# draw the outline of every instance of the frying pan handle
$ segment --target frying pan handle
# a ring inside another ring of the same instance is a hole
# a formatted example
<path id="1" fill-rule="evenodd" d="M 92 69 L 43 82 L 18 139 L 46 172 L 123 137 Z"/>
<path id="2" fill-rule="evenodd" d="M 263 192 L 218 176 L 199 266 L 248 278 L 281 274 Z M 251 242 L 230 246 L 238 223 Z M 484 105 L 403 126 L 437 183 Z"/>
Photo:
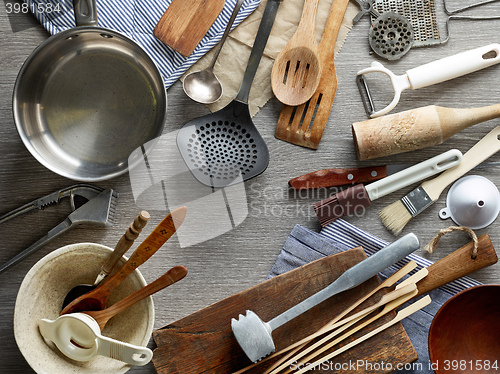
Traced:
<path id="1" fill-rule="evenodd" d="M 97 11 L 96 0 L 73 0 L 74 13 L 76 26 L 98 26 Z"/>

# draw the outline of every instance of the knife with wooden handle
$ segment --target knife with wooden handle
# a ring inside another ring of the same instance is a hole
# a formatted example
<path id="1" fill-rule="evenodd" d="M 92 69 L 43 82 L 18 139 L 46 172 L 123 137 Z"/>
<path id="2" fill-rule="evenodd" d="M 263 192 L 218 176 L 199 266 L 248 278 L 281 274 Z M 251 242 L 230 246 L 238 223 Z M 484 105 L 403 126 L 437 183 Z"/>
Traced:
<path id="1" fill-rule="evenodd" d="M 388 176 L 404 169 L 410 166 L 409 164 L 397 164 L 393 165 L 389 165 L 353 168 L 341 168 L 325 169 L 313 172 L 294 178 L 289 181 L 289 185 L 295 189 L 312 189 L 317 188 L 341 186 L 349 184 L 354 184 L 372 182 Z"/>

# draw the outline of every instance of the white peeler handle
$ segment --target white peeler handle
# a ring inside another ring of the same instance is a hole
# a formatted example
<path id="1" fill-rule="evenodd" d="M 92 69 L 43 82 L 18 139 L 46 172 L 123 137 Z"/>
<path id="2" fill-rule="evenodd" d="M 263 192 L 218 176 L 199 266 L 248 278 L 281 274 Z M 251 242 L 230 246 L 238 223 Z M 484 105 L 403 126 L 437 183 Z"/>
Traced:
<path id="1" fill-rule="evenodd" d="M 453 149 L 429 159 L 389 176 L 367 185 L 365 188 L 371 201 L 379 198 L 405 187 L 418 182 L 431 176 L 444 171 L 459 164 L 462 159 L 462 154 L 458 149 Z"/>
<path id="2" fill-rule="evenodd" d="M 495 43 L 489 45 L 464 52 L 451 56 L 408 70 L 406 73 L 412 89 L 416 89 L 442 82 L 471 73 L 496 64 L 500 62 L 500 44 Z"/>
<path id="3" fill-rule="evenodd" d="M 98 344 L 97 354 L 98 354 L 128 363 L 128 364 L 136 366 L 142 366 L 148 364 L 152 358 L 153 354 L 149 348 L 130 344 L 100 335 L 101 336 L 97 336 L 97 346 Z"/>

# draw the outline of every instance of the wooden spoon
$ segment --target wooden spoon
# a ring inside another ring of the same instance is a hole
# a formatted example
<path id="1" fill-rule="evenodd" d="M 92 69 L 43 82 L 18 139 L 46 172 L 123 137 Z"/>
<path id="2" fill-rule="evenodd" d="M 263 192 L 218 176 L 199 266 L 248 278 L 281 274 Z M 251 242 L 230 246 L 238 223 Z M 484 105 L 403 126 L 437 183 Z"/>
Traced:
<path id="1" fill-rule="evenodd" d="M 321 75 L 321 68 L 318 49 L 315 32 L 316 16 L 319 0 L 305 0 L 302 16 L 296 32 L 285 46 L 280 52 L 275 61 L 272 69 L 271 78 L 272 88 L 274 93 L 278 100 L 287 105 L 292 106 L 301 105 L 311 98 L 318 86 Z"/>
<path id="2" fill-rule="evenodd" d="M 107 279 L 95 289 L 77 298 L 64 308 L 60 315 L 84 311 L 90 311 L 101 310 L 106 307 L 106 303 L 111 293 L 130 273 L 147 260 L 175 233 L 185 219 L 187 207 L 180 207 L 166 216 L 154 230 L 136 250 L 125 264 L 112 276 Z"/>
<path id="3" fill-rule="evenodd" d="M 99 311 L 86 311 L 82 312 L 95 319 L 102 331 L 109 320 L 117 314 L 121 312 L 145 298 L 171 285 L 184 278 L 187 274 L 187 268 L 183 266 L 175 266 L 153 282 L 131 294 L 118 302 L 107 308 Z"/>

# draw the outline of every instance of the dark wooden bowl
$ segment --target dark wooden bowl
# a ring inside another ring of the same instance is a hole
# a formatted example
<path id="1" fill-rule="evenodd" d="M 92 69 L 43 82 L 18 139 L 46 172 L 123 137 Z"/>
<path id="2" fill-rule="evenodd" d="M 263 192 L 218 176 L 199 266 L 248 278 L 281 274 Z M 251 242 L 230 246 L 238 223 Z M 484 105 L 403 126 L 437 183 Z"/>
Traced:
<path id="1" fill-rule="evenodd" d="M 481 285 L 464 290 L 451 298 L 437 312 L 432 322 L 429 333 L 429 347 L 430 359 L 436 374 L 452 373 L 459 374 L 500 373 L 500 285 Z"/>

